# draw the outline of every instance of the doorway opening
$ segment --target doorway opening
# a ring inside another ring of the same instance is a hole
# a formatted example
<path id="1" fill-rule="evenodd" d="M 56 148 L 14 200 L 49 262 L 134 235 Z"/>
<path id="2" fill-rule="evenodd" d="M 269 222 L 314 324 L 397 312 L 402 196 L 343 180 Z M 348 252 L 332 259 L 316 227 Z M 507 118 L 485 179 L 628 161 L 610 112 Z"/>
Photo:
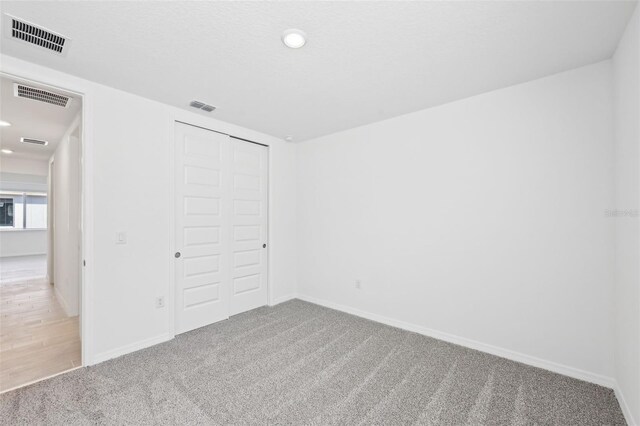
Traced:
<path id="1" fill-rule="evenodd" d="M 82 260 L 82 96 L 7 75 L 0 75 L 0 313 L 0 393 L 82 366 L 80 323 L 82 278 L 81 268 Z"/>

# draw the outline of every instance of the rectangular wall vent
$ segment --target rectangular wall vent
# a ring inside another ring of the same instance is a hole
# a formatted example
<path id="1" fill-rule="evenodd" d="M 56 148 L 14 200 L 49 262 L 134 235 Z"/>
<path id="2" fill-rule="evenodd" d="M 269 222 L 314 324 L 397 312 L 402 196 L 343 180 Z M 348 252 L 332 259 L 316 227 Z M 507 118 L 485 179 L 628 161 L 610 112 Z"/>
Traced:
<path id="1" fill-rule="evenodd" d="M 17 97 L 25 98 L 43 102 L 62 107 L 68 107 L 72 98 L 60 94 L 37 88 L 32 87 L 17 83 L 14 83 L 14 95 Z"/>
<path id="2" fill-rule="evenodd" d="M 27 143 L 32 144 L 44 146 L 48 145 L 48 141 L 31 138 L 29 138 L 21 137 L 20 141 L 23 143 Z"/>
<path id="3" fill-rule="evenodd" d="M 9 15 L 5 14 L 3 24 L 7 26 L 7 35 L 13 39 L 22 41 L 59 54 L 65 54 L 68 49 L 70 39 L 66 37 L 36 25 L 27 22 Z"/>
<path id="4" fill-rule="evenodd" d="M 199 101 L 191 101 L 189 105 L 192 107 L 203 110 L 203 111 L 210 112 L 214 111 L 216 108 L 215 106 L 209 105 Z"/>

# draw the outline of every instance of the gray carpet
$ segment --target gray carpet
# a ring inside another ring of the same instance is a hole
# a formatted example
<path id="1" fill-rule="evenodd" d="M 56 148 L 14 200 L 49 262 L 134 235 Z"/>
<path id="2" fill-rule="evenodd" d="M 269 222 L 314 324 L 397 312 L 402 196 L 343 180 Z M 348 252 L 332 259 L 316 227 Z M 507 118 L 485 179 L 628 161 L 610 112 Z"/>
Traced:
<path id="1" fill-rule="evenodd" d="M 611 390 L 405 331 L 296 300 L 270 308 L 261 308 L 182 335 L 169 342 L 88 368 L 82 369 L 0 396 L 0 418 L 3 424 L 280 424 L 346 425 L 365 424 L 494 425 L 625 425 L 623 416 Z"/>

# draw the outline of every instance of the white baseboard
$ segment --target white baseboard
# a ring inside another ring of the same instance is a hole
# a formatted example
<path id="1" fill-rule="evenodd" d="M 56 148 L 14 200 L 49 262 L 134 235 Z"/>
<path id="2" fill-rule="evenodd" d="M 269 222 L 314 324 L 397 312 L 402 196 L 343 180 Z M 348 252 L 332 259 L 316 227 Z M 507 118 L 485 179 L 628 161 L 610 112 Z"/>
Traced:
<path id="1" fill-rule="evenodd" d="M 170 333 L 167 333 L 140 341 L 98 354 L 94 356 L 91 365 L 93 365 L 124 355 L 143 349 L 168 341 L 174 338 L 174 335 Z"/>
<path id="2" fill-rule="evenodd" d="M 54 284 L 54 293 L 56 297 L 56 298 L 63 309 L 63 310 L 68 317 L 73 317 L 78 316 L 78 312 L 74 311 L 76 310 L 71 309 L 67 302 L 62 295 L 58 290 L 58 289 Z"/>
<path id="3" fill-rule="evenodd" d="M 127 345 L 95 355 L 89 365 L 93 365 L 124 355 L 168 341 L 174 338 L 174 333 L 166 333 L 161 335 Z M 275 299 L 269 306 L 272 306 L 297 298 L 295 293 Z"/>
<path id="4" fill-rule="evenodd" d="M 614 391 L 619 403 L 624 416 L 628 426 L 638 426 L 638 423 L 636 422 L 620 388 L 618 383 L 615 383 Z"/>
<path id="5" fill-rule="evenodd" d="M 38 256 L 45 255 L 48 253 L 44 252 L 27 252 L 23 253 L 14 253 L 4 254 L 0 256 L 0 258 L 10 258 L 19 257 L 34 256 Z M 16 231 L 21 233 L 21 230 Z M 11 232 L 13 231 L 9 231 L 7 232 Z"/>
<path id="6" fill-rule="evenodd" d="M 272 301 L 269 306 L 274 306 L 297 298 L 297 295 L 294 293 L 288 295 L 277 298 Z"/>
<path id="7" fill-rule="evenodd" d="M 553 372 L 613 389 L 615 388 L 615 382 L 613 378 L 593 373 L 547 360 L 477 341 L 413 324 L 375 314 L 332 302 L 308 296 L 298 294 L 298 299 L 337 310 L 388 325 L 424 335 L 448 342 L 480 351 Z"/>

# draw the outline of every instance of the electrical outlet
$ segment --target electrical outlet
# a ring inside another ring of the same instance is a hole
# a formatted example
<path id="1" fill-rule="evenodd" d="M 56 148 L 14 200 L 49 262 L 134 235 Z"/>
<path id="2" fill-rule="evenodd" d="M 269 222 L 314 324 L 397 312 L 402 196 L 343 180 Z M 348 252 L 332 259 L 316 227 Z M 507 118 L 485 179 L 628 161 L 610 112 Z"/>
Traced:
<path id="1" fill-rule="evenodd" d="M 360 279 L 357 279 L 355 282 L 355 288 L 357 289 L 361 289 L 362 287 L 362 283 Z"/>
<path id="2" fill-rule="evenodd" d="M 165 305 L 165 300 L 163 296 L 161 296 L 156 298 L 156 308 L 163 308 Z"/>

